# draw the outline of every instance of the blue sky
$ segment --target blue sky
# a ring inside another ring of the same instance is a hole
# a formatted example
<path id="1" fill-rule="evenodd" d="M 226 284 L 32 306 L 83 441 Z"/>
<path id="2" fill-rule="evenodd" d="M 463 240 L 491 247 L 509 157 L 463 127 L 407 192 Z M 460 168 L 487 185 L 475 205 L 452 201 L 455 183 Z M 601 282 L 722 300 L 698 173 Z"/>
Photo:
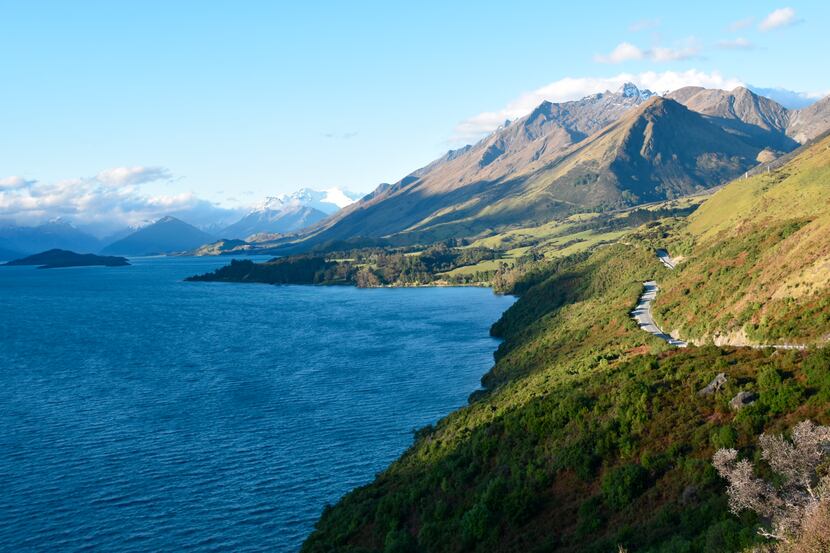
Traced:
<path id="1" fill-rule="evenodd" d="M 0 1 L 0 67 L 3 76 L 0 103 L 0 219 L 30 220 L 55 215 L 102 220 L 107 210 L 129 220 L 183 207 L 208 212 L 213 204 L 241 207 L 271 195 L 304 187 L 321 188 L 336 186 L 367 193 L 382 181 L 394 181 L 453 147 L 476 137 L 505 116 L 517 116 L 542 99 L 569 100 L 629 76 L 641 84 L 731 86 L 738 82 L 763 87 L 779 87 L 815 95 L 830 92 L 830 75 L 816 57 L 830 50 L 826 31 L 830 18 L 830 5 L 823 2 L 703 2 L 698 5 L 662 2 L 573 2 L 563 6 L 548 2 L 278 2 L 28 1 Z"/>

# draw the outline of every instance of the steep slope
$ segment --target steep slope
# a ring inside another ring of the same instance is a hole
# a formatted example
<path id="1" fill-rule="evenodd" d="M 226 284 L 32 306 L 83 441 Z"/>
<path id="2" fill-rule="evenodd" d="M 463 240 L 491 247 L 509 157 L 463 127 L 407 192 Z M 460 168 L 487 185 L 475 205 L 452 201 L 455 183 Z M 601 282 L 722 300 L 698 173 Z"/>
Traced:
<path id="1" fill-rule="evenodd" d="M 822 134 L 830 128 L 830 96 L 827 96 L 812 105 L 800 110 L 795 111 L 791 113 L 787 130 L 788 134 L 800 143 L 804 143 Z"/>
<path id="2" fill-rule="evenodd" d="M 214 240 L 212 236 L 174 217 L 166 216 L 152 224 L 138 230 L 126 237 L 103 248 L 102 253 L 109 254 L 136 255 L 147 255 L 179 252 L 193 249 Z"/>
<path id="3" fill-rule="evenodd" d="M 474 155 L 483 156 L 482 145 L 471 149 L 453 160 L 440 170 L 427 168 L 373 194 L 336 215 L 305 237 L 305 246 L 358 237 L 384 237 L 396 243 L 429 242 L 446 238 L 475 236 L 510 224 L 543 222 L 556 216 L 580 210 L 618 208 L 648 201 L 668 198 L 721 184 L 754 165 L 761 148 L 746 143 L 695 113 L 670 100 L 654 97 L 628 111 L 623 118 L 582 140 L 565 148 L 547 148 L 550 134 L 530 140 L 531 147 L 525 147 L 511 156 L 488 165 L 507 167 L 516 159 L 516 166 L 489 179 L 482 172 L 482 180 L 468 179 L 463 175 L 447 179 L 444 169 Z M 544 104 L 527 118 L 510 125 L 484 143 L 490 144 L 531 123 L 552 108 Z M 533 135 L 523 131 L 517 135 L 524 140 Z M 524 158 L 531 149 L 537 153 Z"/>
<path id="4" fill-rule="evenodd" d="M 96 252 L 101 246 L 100 240 L 80 230 L 66 221 L 56 220 L 42 225 L 31 227 L 11 226 L 0 228 L 0 244 L 3 248 L 25 254 L 29 254 L 56 248 L 65 249 L 82 252 Z"/>
<path id="5" fill-rule="evenodd" d="M 473 393 L 470 404 L 438 422 L 417 431 L 414 445 L 370 484 L 352 491 L 324 513 L 303 548 L 304 553 L 391 551 L 522 553 L 530 551 L 606 553 L 622 546 L 637 552 L 689 551 L 726 553 L 743 551 L 759 541 L 754 517 L 730 515 L 723 483 L 711 469 L 711 454 L 719 447 L 747 448 L 761 430 L 778 430 L 804 418 L 827 422 L 830 381 L 825 374 L 830 350 L 773 355 L 759 350 L 723 350 L 716 347 L 672 349 L 636 327 L 629 316 L 646 279 L 666 280 L 670 272 L 659 263 L 652 250 L 633 238 L 627 243 L 599 249 L 591 254 L 557 260 L 523 276 L 512 291 L 522 295 L 493 328 L 493 333 L 505 339 L 496 356 L 496 366 L 483 379 L 486 390 Z M 746 388 L 758 393 L 758 401 L 736 413 L 727 406 L 731 398 Z M 697 394 L 721 371 L 728 377 L 723 390 L 710 396 Z"/>
<path id="6" fill-rule="evenodd" d="M 684 87 L 666 95 L 667 98 L 673 99 L 700 113 L 709 117 L 729 131 L 741 136 L 743 140 L 784 152 L 789 151 L 800 144 L 804 144 L 830 129 L 830 95 L 802 109 L 788 109 L 768 98 L 758 95 L 743 87 L 738 87 L 731 91 L 727 91 L 697 87 Z"/>
<path id="7" fill-rule="evenodd" d="M 711 118 L 715 122 L 744 140 L 762 148 L 767 147 L 780 151 L 790 151 L 798 145 L 797 141 L 787 135 L 790 116 L 790 111 L 773 100 L 758 95 L 744 87 L 738 87 L 731 91 L 693 87 L 684 87 L 666 95 L 667 98 L 673 99 L 685 105 L 690 109 Z"/>
<path id="8" fill-rule="evenodd" d="M 514 122 L 508 122 L 497 131 L 475 145 L 450 152 L 440 159 L 423 168 L 413 172 L 411 176 L 439 188 L 452 188 L 476 181 L 499 179 L 518 171 L 523 171 L 528 164 L 537 163 L 584 139 L 617 120 L 629 110 L 642 104 L 655 95 L 649 90 L 640 90 L 630 82 L 616 92 L 606 92 L 589 96 L 577 101 L 561 103 L 543 102 L 528 115 Z"/>
<path id="9" fill-rule="evenodd" d="M 655 304 L 655 312 L 663 327 L 683 337 L 701 341 L 712 339 L 719 343 L 784 343 L 803 344 L 826 343 L 830 336 L 830 136 L 802 150 L 788 163 L 770 172 L 735 181 L 709 199 L 690 217 L 686 233 L 677 240 L 695 243 L 687 253 L 687 260 L 661 284 L 662 291 Z"/>

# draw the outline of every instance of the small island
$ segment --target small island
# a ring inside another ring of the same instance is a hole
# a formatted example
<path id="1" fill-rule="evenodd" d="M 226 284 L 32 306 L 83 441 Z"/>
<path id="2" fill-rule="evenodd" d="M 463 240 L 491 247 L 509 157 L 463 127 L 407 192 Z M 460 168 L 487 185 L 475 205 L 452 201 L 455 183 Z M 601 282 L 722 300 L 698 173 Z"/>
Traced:
<path id="1" fill-rule="evenodd" d="M 113 267 L 130 265 L 126 258 L 122 257 L 108 256 L 101 256 L 93 254 L 81 254 L 67 250 L 53 249 L 5 263 L 6 266 L 39 266 L 36 268 L 43 269 L 72 267 L 89 266 L 100 266 Z"/>

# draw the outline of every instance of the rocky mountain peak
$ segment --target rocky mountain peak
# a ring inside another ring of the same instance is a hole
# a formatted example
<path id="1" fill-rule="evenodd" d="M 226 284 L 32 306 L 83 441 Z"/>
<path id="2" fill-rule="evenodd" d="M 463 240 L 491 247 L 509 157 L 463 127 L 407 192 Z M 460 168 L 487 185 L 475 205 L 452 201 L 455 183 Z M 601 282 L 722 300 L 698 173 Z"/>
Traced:
<path id="1" fill-rule="evenodd" d="M 637 98 L 644 100 L 655 96 L 655 93 L 647 89 L 639 89 L 634 83 L 626 82 L 617 91 L 618 94 L 626 98 Z"/>

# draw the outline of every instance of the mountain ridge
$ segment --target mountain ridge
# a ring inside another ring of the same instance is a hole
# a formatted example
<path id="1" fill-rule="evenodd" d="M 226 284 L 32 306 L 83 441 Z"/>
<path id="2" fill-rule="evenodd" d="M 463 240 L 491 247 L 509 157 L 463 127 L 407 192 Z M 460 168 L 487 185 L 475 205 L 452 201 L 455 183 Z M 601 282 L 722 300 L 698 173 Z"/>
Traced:
<path id="1" fill-rule="evenodd" d="M 551 124 L 554 135 L 537 133 L 539 119 L 555 118 L 553 104 L 545 103 L 525 118 L 512 123 L 498 133 L 450 161 L 446 167 L 429 165 L 393 185 L 380 189 L 307 232 L 305 242 L 311 246 L 331 240 L 345 240 L 356 236 L 385 237 L 405 243 L 475 235 L 487 229 L 518 222 L 538 221 L 579 208 L 622 207 L 639 198 L 655 199 L 661 197 L 638 184 L 628 197 L 624 186 L 650 178 L 645 173 L 632 177 L 619 172 L 623 169 L 637 169 L 632 149 L 620 151 L 621 137 L 607 138 L 622 121 L 648 104 L 667 101 L 656 96 L 636 103 L 624 116 L 604 125 L 587 139 L 572 143 L 558 123 Z M 694 150 L 701 156 L 708 156 L 696 170 L 690 160 L 674 166 L 671 183 L 662 188 L 674 194 L 691 192 L 721 183 L 754 166 L 761 148 L 738 141 L 739 147 L 732 146 L 733 137 L 714 124 L 709 125 L 701 115 L 691 111 L 667 110 L 661 117 L 681 117 L 687 122 L 695 119 L 694 128 L 710 127 L 707 132 L 699 132 L 700 138 L 713 141 Z M 464 176 L 448 178 L 444 170 L 463 163 L 480 165 L 481 160 L 488 161 L 483 171 L 488 175 L 497 168 L 503 173 L 494 180 L 465 180 Z M 706 174 L 716 179 L 711 183 L 677 171 L 702 171 L 708 162 L 712 167 Z M 600 95 L 586 99 L 587 105 L 600 99 L 599 110 L 604 113 L 608 99 Z M 612 167 L 611 163 L 618 150 L 627 156 Z M 719 154 L 718 149 L 738 155 L 739 159 L 729 159 Z M 677 185 L 682 181 L 695 182 L 698 186 Z M 521 145 L 515 155 L 510 155 L 511 147 Z M 673 165 L 668 157 L 661 167 Z M 511 167 L 513 163 L 522 164 L 521 169 Z M 552 139 L 559 145 L 549 149 Z M 642 125 L 641 132 L 653 127 Z M 489 152 L 498 158 L 490 161 Z M 620 182 L 624 188 L 613 189 Z M 493 147 L 502 152 L 496 156 Z"/>

